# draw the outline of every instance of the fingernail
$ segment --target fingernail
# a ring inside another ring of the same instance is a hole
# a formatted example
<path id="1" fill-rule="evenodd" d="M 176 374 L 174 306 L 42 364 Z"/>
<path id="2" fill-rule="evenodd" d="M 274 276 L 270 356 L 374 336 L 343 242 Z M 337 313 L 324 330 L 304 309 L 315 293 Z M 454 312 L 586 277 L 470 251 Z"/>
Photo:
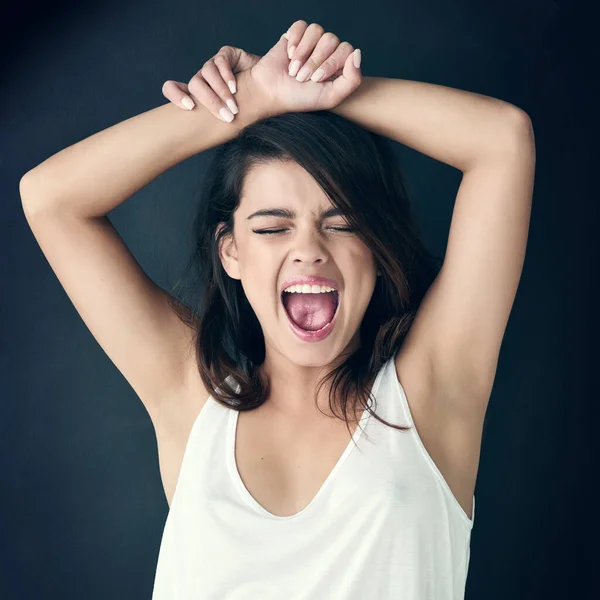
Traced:
<path id="1" fill-rule="evenodd" d="M 233 114 L 238 114 L 239 110 L 236 103 L 232 99 L 228 99 L 226 102 L 227 105 Z"/>
<path id="2" fill-rule="evenodd" d="M 290 76 L 295 77 L 301 65 L 301 64 L 299 60 L 294 60 L 296 61 L 293 61 L 290 67 L 289 72 Z"/>
<path id="3" fill-rule="evenodd" d="M 298 82 L 303 82 L 307 79 L 310 72 L 310 69 L 307 67 L 303 67 L 298 74 L 296 78 Z"/>
<path id="4" fill-rule="evenodd" d="M 288 57 L 291 61 L 291 59 L 296 48 L 296 46 L 291 46 L 288 51 Z"/>
<path id="5" fill-rule="evenodd" d="M 236 85 L 235 81 L 231 80 L 229 81 L 228 82 L 228 86 L 232 94 L 235 94 L 236 92 Z"/>
<path id="6" fill-rule="evenodd" d="M 354 66 L 357 68 L 359 68 L 361 63 L 361 53 L 360 49 L 356 49 L 354 53 L 353 59 L 354 61 Z"/>
<path id="7" fill-rule="evenodd" d="M 324 69 L 320 68 L 311 76 L 311 80 L 314 82 L 318 82 L 320 78 L 324 75 Z"/>
<path id="8" fill-rule="evenodd" d="M 226 108 L 225 109 L 224 107 L 220 109 L 219 113 L 222 119 L 227 122 L 231 122 L 234 118 L 233 114 Z"/>
<path id="9" fill-rule="evenodd" d="M 184 97 L 181 101 L 182 104 L 186 109 L 191 110 L 193 109 L 195 105 L 193 101 L 189 98 L 188 97 Z"/>

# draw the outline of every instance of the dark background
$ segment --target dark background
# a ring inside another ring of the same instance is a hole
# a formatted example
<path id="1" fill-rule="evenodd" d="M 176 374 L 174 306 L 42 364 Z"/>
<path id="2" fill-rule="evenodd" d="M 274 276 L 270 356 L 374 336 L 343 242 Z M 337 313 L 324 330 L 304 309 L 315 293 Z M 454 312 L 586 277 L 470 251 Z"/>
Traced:
<path id="1" fill-rule="evenodd" d="M 592 450 L 593 409 L 599 399 L 595 279 L 598 275 L 598 192 L 591 187 L 598 156 L 591 126 L 597 121 L 598 53 L 593 43 L 592 15 L 576 3 L 535 0 L 314 2 L 290 5 L 273 2 L 41 2 L 4 3 L 0 28 L 0 273 L 0 599 L 149 599 L 168 506 L 161 485 L 153 427 L 142 403 L 88 331 L 46 261 L 23 216 L 18 189 L 21 176 L 54 153 L 120 121 L 165 103 L 160 89 L 167 78 L 185 82 L 225 43 L 263 55 L 297 18 L 319 23 L 363 51 L 363 74 L 434 82 L 500 98 L 523 108 L 532 118 L 537 144 L 537 169 L 529 241 L 522 278 L 504 340 L 483 436 L 466 598 L 491 600 L 596 597 L 598 553 L 593 529 L 597 499 L 591 493 L 598 471 Z M 171 168 L 109 215 L 139 263 L 156 282 L 167 288 L 181 268 L 189 250 L 189 221 L 210 150 Z M 444 254 L 460 171 L 396 143 L 428 247 L 440 257 Z"/>

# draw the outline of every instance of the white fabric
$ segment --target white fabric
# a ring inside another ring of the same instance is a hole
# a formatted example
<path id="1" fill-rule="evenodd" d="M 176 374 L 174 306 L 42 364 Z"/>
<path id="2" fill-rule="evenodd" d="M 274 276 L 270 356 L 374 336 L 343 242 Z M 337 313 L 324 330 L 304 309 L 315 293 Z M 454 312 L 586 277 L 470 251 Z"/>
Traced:
<path id="1" fill-rule="evenodd" d="M 470 539 L 472 524 L 423 446 L 414 425 L 403 389 L 397 378 L 393 358 L 380 369 L 372 389 L 377 402 L 370 407 L 381 417 L 394 424 L 414 426 L 405 433 L 386 426 L 365 411 L 354 435 L 357 447 L 351 441 L 319 492 L 306 508 L 293 516 L 282 517 L 271 514 L 250 495 L 238 474 L 234 456 L 234 443 L 238 412 L 208 398 L 191 430 L 159 551 L 152 600 L 416 600 L 463 600 L 470 555 Z"/>

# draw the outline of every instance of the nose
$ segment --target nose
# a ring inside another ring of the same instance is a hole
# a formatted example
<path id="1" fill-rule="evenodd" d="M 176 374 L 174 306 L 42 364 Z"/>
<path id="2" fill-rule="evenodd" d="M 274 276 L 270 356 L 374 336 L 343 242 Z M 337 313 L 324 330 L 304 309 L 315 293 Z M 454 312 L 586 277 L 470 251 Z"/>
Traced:
<path id="1" fill-rule="evenodd" d="M 326 248 L 323 243 L 319 238 L 318 233 L 313 230 L 309 231 L 303 231 L 299 228 L 293 238 L 291 255 L 295 263 L 318 264 L 323 264 L 327 262 L 328 258 L 328 253 Z"/>

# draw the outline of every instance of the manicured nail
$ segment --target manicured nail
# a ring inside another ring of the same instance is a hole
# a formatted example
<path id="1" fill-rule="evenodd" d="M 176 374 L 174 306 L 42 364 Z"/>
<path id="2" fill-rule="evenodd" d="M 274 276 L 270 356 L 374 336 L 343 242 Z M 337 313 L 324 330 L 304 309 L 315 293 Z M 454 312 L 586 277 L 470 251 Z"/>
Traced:
<path id="1" fill-rule="evenodd" d="M 189 98 L 188 97 L 184 97 L 181 101 L 182 104 L 186 109 L 191 110 L 193 109 L 195 105 L 193 101 Z"/>
<path id="2" fill-rule="evenodd" d="M 222 119 L 227 122 L 231 122 L 234 118 L 233 114 L 226 108 L 224 108 L 224 107 L 220 109 L 219 114 L 220 114 Z"/>
<path id="3" fill-rule="evenodd" d="M 228 86 L 232 94 L 235 94 L 236 92 L 236 85 L 235 81 L 231 80 L 229 81 L 228 82 Z"/>
<path id="4" fill-rule="evenodd" d="M 226 103 L 230 110 L 234 115 L 237 114 L 238 114 L 239 110 L 236 103 L 232 99 L 228 99 L 226 102 Z"/>
<path id="5" fill-rule="evenodd" d="M 357 48 L 354 52 L 353 60 L 354 62 L 354 66 L 359 69 L 361 62 L 361 50 Z"/>
<path id="6" fill-rule="evenodd" d="M 290 67 L 289 72 L 290 76 L 295 77 L 302 63 L 298 60 L 294 60 L 296 61 L 293 61 Z"/>
<path id="7" fill-rule="evenodd" d="M 309 78 L 314 82 L 318 82 L 322 77 L 324 74 L 324 69 L 320 68 Z"/>
<path id="8" fill-rule="evenodd" d="M 309 68 L 305 66 L 301 69 L 296 78 L 298 82 L 304 82 L 308 77 L 310 72 Z"/>
<path id="9" fill-rule="evenodd" d="M 296 46 L 291 46 L 288 51 L 288 57 L 291 61 L 291 59 L 296 48 Z"/>

